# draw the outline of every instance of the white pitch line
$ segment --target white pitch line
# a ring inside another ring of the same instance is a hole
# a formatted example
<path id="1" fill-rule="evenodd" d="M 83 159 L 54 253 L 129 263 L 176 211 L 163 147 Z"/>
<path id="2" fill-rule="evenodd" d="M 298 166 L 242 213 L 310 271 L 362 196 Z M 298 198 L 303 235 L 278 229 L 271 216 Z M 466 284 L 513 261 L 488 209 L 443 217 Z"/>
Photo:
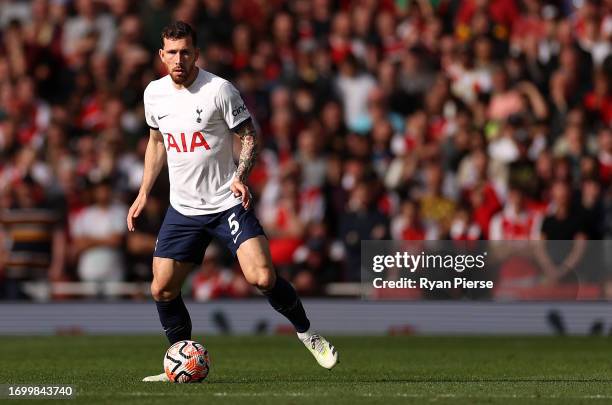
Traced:
<path id="1" fill-rule="evenodd" d="M 325 393 L 317 394 L 298 392 L 294 392 L 280 393 L 276 392 L 272 393 L 262 392 L 249 393 L 245 392 L 242 393 L 238 392 L 227 393 L 229 392 L 211 392 L 213 393 L 197 391 L 199 392 L 161 392 L 157 393 L 153 392 L 141 392 L 119 393 L 119 395 L 126 396 L 141 396 L 145 397 L 168 396 L 200 396 L 209 394 L 210 395 L 222 397 L 296 397 L 315 397 L 328 396 L 329 394 Z"/>
<path id="2" fill-rule="evenodd" d="M 570 400 L 589 399 L 612 399 L 612 394 L 572 395 L 573 396 L 557 395 L 522 395 L 518 394 L 498 395 L 478 395 L 447 393 L 431 394 L 403 393 L 388 393 L 384 394 L 368 393 L 355 395 L 356 397 L 377 398 L 387 398 L 391 397 L 406 398 L 429 398 L 482 399 L 566 399 Z M 320 393 L 288 392 L 284 393 L 274 392 L 210 392 L 198 392 L 162 392 L 158 393 L 148 392 L 142 392 L 120 393 L 120 395 L 127 396 L 160 397 L 171 396 L 171 397 L 182 396 L 200 396 L 208 394 L 218 397 L 327 397 L 333 393 Z"/>
<path id="3" fill-rule="evenodd" d="M 573 395 L 572 396 L 560 395 L 531 395 L 511 394 L 503 395 L 505 394 L 482 395 L 460 394 L 449 393 L 435 394 L 424 394 L 402 393 L 392 393 L 384 394 L 371 393 L 367 394 L 361 394 L 357 396 L 366 397 L 378 397 L 382 398 L 387 397 L 425 398 L 467 398 L 482 399 L 486 398 L 501 399 L 536 399 L 540 398 L 547 399 L 612 399 L 612 394 Z"/>
<path id="4" fill-rule="evenodd" d="M 323 393 L 314 395 L 309 393 L 297 392 L 277 393 L 279 392 L 271 393 L 236 393 L 220 392 L 211 394 L 214 396 L 219 396 L 226 397 L 224 396 L 233 397 L 241 396 L 246 397 L 266 397 L 270 396 L 275 397 L 303 397 L 318 396 L 316 397 L 323 396 L 327 396 L 330 394 Z"/>

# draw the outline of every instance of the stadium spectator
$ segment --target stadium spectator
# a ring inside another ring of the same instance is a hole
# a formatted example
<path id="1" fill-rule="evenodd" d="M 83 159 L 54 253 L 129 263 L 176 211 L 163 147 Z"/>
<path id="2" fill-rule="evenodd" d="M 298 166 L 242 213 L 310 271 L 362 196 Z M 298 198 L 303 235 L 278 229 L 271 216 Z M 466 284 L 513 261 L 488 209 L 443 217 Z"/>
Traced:
<path id="1" fill-rule="evenodd" d="M 262 222 L 266 228 L 268 237 L 270 240 L 270 247 L 273 263 L 278 267 L 288 266 L 292 263 L 295 250 L 302 244 L 306 225 L 303 219 L 302 215 L 305 211 L 300 196 L 299 184 L 297 179 L 298 174 L 294 165 L 294 169 L 289 168 L 280 181 L 278 199 L 272 203 L 273 205 L 262 211 Z"/>
<path id="2" fill-rule="evenodd" d="M 41 186 L 30 177 L 26 177 L 11 184 L 11 190 L 0 196 L 2 203 L 2 210 L 0 214 L 0 245 L 2 249 L 0 256 L 0 270 L 2 274 L 4 287 L 1 292 L 4 298 L 13 300 L 26 298 L 22 282 L 26 280 L 56 280 L 62 278 L 64 270 L 66 254 L 65 221 L 61 207 L 54 207 L 53 202 L 47 199 Z"/>
<path id="3" fill-rule="evenodd" d="M 127 212 L 127 207 L 121 203 L 114 202 L 111 179 L 100 179 L 92 184 L 91 190 L 93 203 L 80 211 L 72 221 L 71 235 L 74 242 L 74 254 L 78 259 L 77 273 L 80 280 L 97 282 L 120 281 L 124 279 L 126 275 L 123 247 L 126 230 L 125 219 Z"/>
<path id="4" fill-rule="evenodd" d="M 604 186 L 609 186 L 612 182 L 612 129 L 603 127 L 605 128 L 600 129 L 598 136 L 598 145 L 597 145 L 599 169 L 599 176 Z"/>
<path id="5" fill-rule="evenodd" d="M 541 239 L 546 240 L 552 240 L 546 246 L 538 245 L 536 257 L 549 283 L 562 282 L 577 283 L 576 268 L 584 256 L 587 249 L 586 240 L 588 223 L 583 222 L 585 218 L 583 210 L 573 202 L 570 187 L 566 182 L 557 181 L 552 184 L 551 195 L 552 200 L 551 211 L 544 219 L 541 228 Z M 589 200 L 593 200 L 592 192 L 587 187 L 584 202 L 591 205 Z M 591 268 L 592 273 L 598 271 Z"/>
<path id="6" fill-rule="evenodd" d="M 375 204 L 374 197 L 371 192 L 371 185 L 361 180 L 353 189 L 344 212 L 340 219 L 339 234 L 346 247 L 346 259 L 347 270 L 345 279 L 351 281 L 356 281 L 360 280 L 360 249 L 362 240 L 380 240 L 388 237 L 388 220 Z"/>
<path id="7" fill-rule="evenodd" d="M 339 65 L 339 73 L 335 81 L 337 90 L 344 107 L 344 119 L 350 129 L 358 131 L 358 121 L 361 116 L 367 115 L 367 97 L 369 93 L 375 86 L 375 80 L 370 74 L 360 71 L 357 59 L 350 53 L 343 57 Z"/>
<path id="8" fill-rule="evenodd" d="M 291 275 L 290 280 L 298 292 L 302 295 L 321 295 L 324 291 L 324 286 L 331 281 L 338 281 L 342 275 L 338 270 L 340 266 L 334 260 L 331 247 L 328 242 L 327 228 L 322 224 L 314 224 L 308 228 L 305 238 L 306 242 L 294 254 L 294 263 L 290 271 Z"/>
<path id="9" fill-rule="evenodd" d="M 570 187 L 567 183 L 560 181 L 556 181 L 553 185 L 551 191 L 551 211 L 543 220 L 541 228 L 542 239 L 563 240 L 586 239 L 585 228 L 585 224 L 581 215 L 581 211 L 572 200 L 572 195 Z M 589 190 L 588 183 L 584 191 L 586 191 L 584 198 L 587 207 L 597 202 L 588 200 L 594 200 L 597 196 L 590 195 L 596 191 Z"/>
<path id="10" fill-rule="evenodd" d="M 491 220 L 488 235 L 490 240 L 494 240 L 498 241 L 505 240 L 538 240 L 540 237 L 539 233 L 540 231 L 541 219 L 538 213 L 531 210 L 527 207 L 526 198 L 522 189 L 512 186 L 509 191 L 507 201 L 502 211 L 496 214 Z"/>
<path id="11" fill-rule="evenodd" d="M 425 168 L 424 173 L 424 189 L 420 201 L 419 212 L 426 228 L 437 233 L 438 236 L 447 235 L 450 229 L 450 224 L 456 208 L 456 203 L 452 200 L 443 194 L 444 173 L 440 163 L 436 162 L 429 162 Z"/>
<path id="12" fill-rule="evenodd" d="M 117 27 L 110 13 L 100 12 L 97 4 L 92 0 L 75 0 L 76 15 L 68 19 L 63 27 L 62 46 L 62 51 L 71 66 L 78 67 L 86 66 L 88 54 L 95 52 L 106 54 L 110 53 L 114 43 L 116 36 Z"/>
<path id="13" fill-rule="evenodd" d="M 601 195 L 601 186 L 599 182 L 592 178 L 582 180 L 580 195 L 580 201 L 581 219 L 587 239 L 596 240 L 603 239 L 603 229 L 604 224 L 600 221 L 604 216 L 604 210 L 603 201 Z"/>
<path id="14" fill-rule="evenodd" d="M 464 206 L 459 206 L 455 212 L 452 220 L 447 238 L 458 241 L 472 241 L 481 239 L 482 233 L 479 225 L 475 222 L 471 216 L 469 207 Z"/>
<path id="15" fill-rule="evenodd" d="M 459 186 L 461 189 L 463 201 L 469 206 L 469 212 L 478 228 L 484 239 L 489 239 L 489 234 L 490 222 L 492 218 L 501 208 L 501 202 L 495 185 L 488 175 L 489 169 L 489 160 L 485 151 L 481 149 L 476 149 L 464 158 L 461 162 L 458 177 Z"/>
<path id="16" fill-rule="evenodd" d="M 193 298 L 198 301 L 207 301 L 218 298 L 227 297 L 232 297 L 236 298 L 248 296 L 251 292 L 251 287 L 240 273 L 222 265 L 221 258 L 220 249 L 217 244 L 212 243 L 207 249 L 202 263 L 197 272 L 192 275 L 190 279 Z"/>
<path id="17" fill-rule="evenodd" d="M 421 224 L 418 213 L 418 205 L 413 201 L 407 200 L 402 203 L 400 209 L 400 213 L 396 216 L 392 218 L 391 225 L 391 237 L 395 240 L 418 240 L 435 239 L 435 235 L 427 235 L 424 226 Z"/>
<path id="18" fill-rule="evenodd" d="M 128 262 L 126 278 L 131 281 L 151 281 L 152 277 L 151 266 L 151 258 L 154 252 L 157 240 L 157 233 L 162 224 L 165 198 L 152 193 L 148 197 L 146 206 L 137 220 L 137 227 L 135 231 L 127 234 L 126 238 Z"/>
<path id="19" fill-rule="evenodd" d="M 296 163 L 299 165 L 301 174 L 301 188 L 306 190 L 319 189 L 323 184 L 326 172 L 326 159 L 320 153 L 320 136 L 318 127 L 304 128 L 298 135 L 298 147 L 296 153 Z"/>

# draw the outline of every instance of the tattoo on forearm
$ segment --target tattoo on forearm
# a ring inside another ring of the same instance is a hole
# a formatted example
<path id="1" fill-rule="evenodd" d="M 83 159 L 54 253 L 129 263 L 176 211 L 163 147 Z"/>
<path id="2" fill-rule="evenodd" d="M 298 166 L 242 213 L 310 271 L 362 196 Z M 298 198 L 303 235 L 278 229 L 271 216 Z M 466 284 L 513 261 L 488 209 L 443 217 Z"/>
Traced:
<path id="1" fill-rule="evenodd" d="M 238 131 L 238 135 L 240 136 L 242 147 L 239 159 L 239 162 L 236 174 L 237 178 L 242 182 L 245 183 L 256 161 L 258 150 L 257 142 L 258 142 L 256 130 L 251 123 L 247 123 Z"/>

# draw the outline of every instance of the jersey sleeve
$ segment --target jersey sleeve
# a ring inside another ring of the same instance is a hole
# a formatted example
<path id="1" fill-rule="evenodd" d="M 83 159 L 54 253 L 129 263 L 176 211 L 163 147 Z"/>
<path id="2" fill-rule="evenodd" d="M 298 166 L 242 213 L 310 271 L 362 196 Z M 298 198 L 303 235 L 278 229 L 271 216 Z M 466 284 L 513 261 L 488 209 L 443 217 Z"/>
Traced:
<path id="1" fill-rule="evenodd" d="M 144 103 L 145 118 L 147 124 L 151 129 L 158 130 L 159 126 L 156 120 L 151 104 L 150 96 L 148 94 L 148 88 L 145 90 L 143 99 Z"/>
<path id="2" fill-rule="evenodd" d="M 220 111 L 223 118 L 231 131 L 236 128 L 242 123 L 251 117 L 249 112 L 237 89 L 230 82 L 226 82 L 221 85 L 217 98 L 217 107 Z"/>

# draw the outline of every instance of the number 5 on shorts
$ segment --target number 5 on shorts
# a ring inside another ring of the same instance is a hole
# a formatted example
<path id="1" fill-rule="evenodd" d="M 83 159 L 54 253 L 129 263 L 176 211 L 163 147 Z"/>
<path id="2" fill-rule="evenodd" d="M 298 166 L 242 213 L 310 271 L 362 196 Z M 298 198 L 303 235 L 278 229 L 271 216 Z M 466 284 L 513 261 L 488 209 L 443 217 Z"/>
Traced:
<path id="1" fill-rule="evenodd" d="M 228 219 L 229 227 L 230 225 L 231 234 L 232 236 L 236 234 L 238 232 L 239 228 L 240 225 L 239 225 L 238 221 L 234 220 L 234 218 L 236 215 L 236 213 L 232 213 Z"/>

